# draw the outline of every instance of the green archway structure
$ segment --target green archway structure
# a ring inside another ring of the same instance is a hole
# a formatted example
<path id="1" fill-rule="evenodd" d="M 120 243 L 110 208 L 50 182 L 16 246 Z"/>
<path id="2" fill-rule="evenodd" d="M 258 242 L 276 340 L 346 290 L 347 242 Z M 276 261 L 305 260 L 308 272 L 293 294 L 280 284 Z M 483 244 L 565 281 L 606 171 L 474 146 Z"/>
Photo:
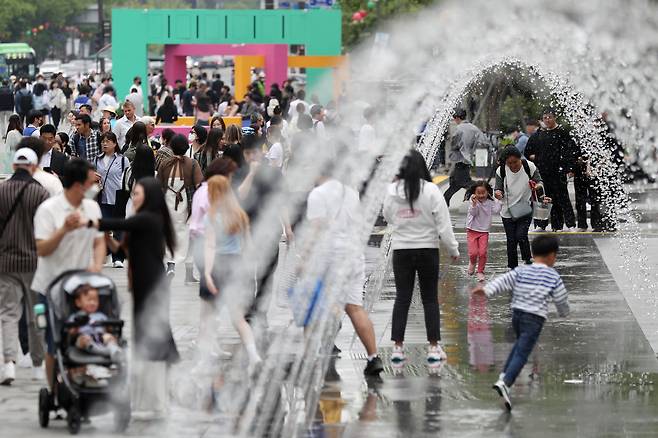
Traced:
<path id="1" fill-rule="evenodd" d="M 337 9 L 297 10 L 208 10 L 128 9 L 114 8 L 112 12 L 112 75 L 119 97 L 127 94 L 135 76 L 146 78 L 148 70 L 147 44 L 273 44 L 304 45 L 306 55 L 341 55 L 341 11 Z M 330 86 L 327 90 L 318 88 L 323 75 L 332 69 L 307 69 L 307 89 L 322 99 L 330 98 L 332 91 Z M 148 94 L 147 80 L 142 83 L 144 95 Z"/>

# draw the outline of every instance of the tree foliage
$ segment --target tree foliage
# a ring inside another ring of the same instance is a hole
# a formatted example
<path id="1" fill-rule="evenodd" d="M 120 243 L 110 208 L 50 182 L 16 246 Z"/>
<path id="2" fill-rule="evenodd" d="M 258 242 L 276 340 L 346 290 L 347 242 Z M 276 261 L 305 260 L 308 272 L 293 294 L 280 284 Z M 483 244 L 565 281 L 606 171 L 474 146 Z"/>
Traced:
<path id="1" fill-rule="evenodd" d="M 360 0 L 340 0 L 340 5 L 342 12 L 342 36 L 344 49 L 348 50 L 372 34 L 375 29 L 387 20 L 392 19 L 403 14 L 412 13 L 416 12 L 436 2 L 436 0 L 380 0 L 376 1 Z M 364 10 L 369 13 L 364 20 L 357 23 L 353 23 L 352 18 L 353 14 L 360 10 Z M 372 9 L 367 8 L 370 3 Z"/>

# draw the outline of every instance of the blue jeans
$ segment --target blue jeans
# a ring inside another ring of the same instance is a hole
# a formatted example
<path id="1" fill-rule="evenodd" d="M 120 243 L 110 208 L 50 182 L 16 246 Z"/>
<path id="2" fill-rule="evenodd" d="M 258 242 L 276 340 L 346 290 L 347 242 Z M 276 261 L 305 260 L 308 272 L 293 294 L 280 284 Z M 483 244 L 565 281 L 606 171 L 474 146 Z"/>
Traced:
<path id="1" fill-rule="evenodd" d="M 545 321 L 543 317 L 529 313 L 514 308 L 512 319 L 512 326 L 516 337 L 516 341 L 509 355 L 503 370 L 505 374 L 504 381 L 507 386 L 511 387 L 527 362 L 529 356 L 537 342 Z"/>

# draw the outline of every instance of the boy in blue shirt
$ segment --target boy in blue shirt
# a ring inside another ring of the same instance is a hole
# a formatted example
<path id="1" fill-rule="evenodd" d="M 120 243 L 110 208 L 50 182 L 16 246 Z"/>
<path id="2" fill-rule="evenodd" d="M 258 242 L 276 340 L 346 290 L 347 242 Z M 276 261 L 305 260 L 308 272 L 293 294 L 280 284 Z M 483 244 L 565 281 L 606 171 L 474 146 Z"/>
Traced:
<path id="1" fill-rule="evenodd" d="M 560 275 L 553 267 L 557 259 L 559 244 L 557 237 L 546 235 L 541 235 L 532 240 L 532 250 L 535 263 L 513 269 L 484 286 L 478 286 L 471 292 L 484 294 L 489 298 L 504 292 L 512 292 L 512 326 L 516 336 L 516 341 L 509 355 L 499 379 L 493 386 L 503 400 L 507 409 L 511 411 L 512 407 L 509 395 L 509 390 L 524 366 L 538 339 L 548 314 L 548 302 L 552 299 L 561 317 L 567 316 L 569 312 L 568 296 Z"/>

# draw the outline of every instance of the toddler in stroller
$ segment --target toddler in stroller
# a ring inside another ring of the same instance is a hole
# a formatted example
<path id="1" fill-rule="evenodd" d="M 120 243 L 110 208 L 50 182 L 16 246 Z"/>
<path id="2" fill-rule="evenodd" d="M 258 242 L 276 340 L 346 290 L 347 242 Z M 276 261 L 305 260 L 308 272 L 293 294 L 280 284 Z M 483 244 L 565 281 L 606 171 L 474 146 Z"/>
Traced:
<path id="1" fill-rule="evenodd" d="M 52 392 L 47 388 L 42 388 L 39 393 L 39 422 L 42 427 L 48 427 L 51 413 L 66 409 L 68 430 L 73 434 L 78 433 L 83 420 L 113 409 L 116 431 L 126 430 L 131 417 L 130 398 L 126 361 L 122 352 L 125 342 L 122 336 L 123 322 L 120 318 L 121 308 L 117 290 L 112 280 L 104 275 L 85 271 L 67 271 L 56 278 L 49 286 L 47 292 L 47 317 L 46 338 L 52 345 L 55 361 L 53 376 Z"/>
<path id="2" fill-rule="evenodd" d="M 67 324 L 72 324 L 68 331 L 68 335 L 75 339 L 74 344 L 77 348 L 92 354 L 110 358 L 114 362 L 121 362 L 123 351 L 119 346 L 115 337 L 107 331 L 103 323 L 108 321 L 108 316 L 99 311 L 99 291 L 86 282 L 73 291 L 74 305 L 77 311 L 67 319 Z M 91 365 L 85 367 L 71 368 L 69 372 L 74 382 L 87 386 L 102 386 L 107 384 L 107 380 L 110 376 L 106 368 Z"/>

